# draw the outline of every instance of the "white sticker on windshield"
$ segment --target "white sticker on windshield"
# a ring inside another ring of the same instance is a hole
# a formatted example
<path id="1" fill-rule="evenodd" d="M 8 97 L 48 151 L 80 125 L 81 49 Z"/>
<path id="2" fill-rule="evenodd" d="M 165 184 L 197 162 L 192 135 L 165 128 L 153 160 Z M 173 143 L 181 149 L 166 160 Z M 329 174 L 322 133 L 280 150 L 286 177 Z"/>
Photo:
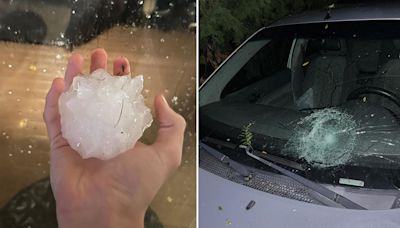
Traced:
<path id="1" fill-rule="evenodd" d="M 343 185 L 347 185 L 359 187 L 364 187 L 364 181 L 351 179 L 345 178 L 340 178 L 339 181 L 339 183 Z"/>

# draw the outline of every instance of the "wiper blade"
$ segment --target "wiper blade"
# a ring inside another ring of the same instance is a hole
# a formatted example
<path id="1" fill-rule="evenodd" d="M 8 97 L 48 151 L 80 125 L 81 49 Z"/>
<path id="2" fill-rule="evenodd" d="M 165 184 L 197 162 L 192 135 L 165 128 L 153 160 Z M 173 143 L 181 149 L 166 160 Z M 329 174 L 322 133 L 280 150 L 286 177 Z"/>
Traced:
<path id="1" fill-rule="evenodd" d="M 200 143 L 200 148 L 205 150 L 206 151 L 214 157 L 219 160 L 233 169 L 242 176 L 245 177 L 249 177 L 251 176 L 251 172 L 242 165 L 239 163 L 231 159 L 227 156 L 211 147 L 201 142 Z"/>
<path id="2" fill-rule="evenodd" d="M 258 151 L 254 150 L 256 152 L 262 154 L 262 157 L 276 163 L 292 168 L 296 169 L 300 171 L 305 171 L 305 167 L 303 165 L 296 162 L 275 155 L 269 154 L 268 154 L 262 151 Z M 233 150 L 237 148 L 237 145 L 233 143 L 223 141 L 215 138 L 210 137 L 206 137 L 202 140 L 205 142 L 210 142 Z"/>
<path id="3" fill-rule="evenodd" d="M 251 152 L 249 147 L 245 148 L 247 155 L 276 170 L 284 175 L 289 177 L 298 182 L 306 187 L 339 204 L 349 209 L 354 209 L 367 210 L 360 205 L 341 195 L 321 185 L 311 181 L 301 176 L 283 168 L 277 165 L 258 156 Z"/>
<path id="4" fill-rule="evenodd" d="M 253 149 L 254 152 L 262 155 L 262 157 L 260 155 L 259 157 L 266 159 L 266 160 L 280 164 L 285 166 L 288 167 L 296 169 L 300 171 L 304 171 L 306 170 L 303 165 L 291 160 L 286 159 L 281 157 L 269 154 L 263 151 L 258 151 Z"/>

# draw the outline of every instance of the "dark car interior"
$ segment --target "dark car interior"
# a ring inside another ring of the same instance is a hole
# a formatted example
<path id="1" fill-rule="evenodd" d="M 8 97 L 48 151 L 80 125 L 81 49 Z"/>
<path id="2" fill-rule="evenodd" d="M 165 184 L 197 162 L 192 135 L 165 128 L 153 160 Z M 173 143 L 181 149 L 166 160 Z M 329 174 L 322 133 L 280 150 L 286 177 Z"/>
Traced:
<path id="1" fill-rule="evenodd" d="M 68 48 L 82 44 L 94 38 L 102 32 L 116 24 L 138 26 L 146 26 L 150 28 L 157 28 L 161 30 L 168 30 L 177 29 L 186 30 L 193 29 L 190 25 L 195 22 L 195 0 L 169 0 L 149 1 L 155 4 L 151 12 L 147 15 L 143 12 L 144 1 L 122 0 L 115 0 L 111 1 L 101 0 L 80 1 L 76 0 L 36 0 L 32 1 L 22 0 L 0 0 L 0 40 L 8 41 L 65 46 Z M 69 21 L 66 25 L 49 26 L 64 19 Z M 50 20 L 51 15 L 55 15 L 56 20 Z M 49 36 L 50 33 L 59 35 L 57 36 Z"/>
<path id="2" fill-rule="evenodd" d="M 304 80 L 303 84 L 304 88 L 311 88 L 314 84 L 314 107 L 326 107 L 335 106 L 341 104 L 347 100 L 350 92 L 357 88 L 366 87 L 376 87 L 387 91 L 393 95 L 392 97 L 397 103 L 399 94 L 399 80 L 395 77 L 399 77 L 400 72 L 399 65 L 399 40 L 369 40 L 321 39 L 319 40 L 310 40 L 305 51 L 304 57 L 306 65 L 303 66 L 304 74 Z M 333 94 L 330 96 L 324 96 L 324 94 Z"/>

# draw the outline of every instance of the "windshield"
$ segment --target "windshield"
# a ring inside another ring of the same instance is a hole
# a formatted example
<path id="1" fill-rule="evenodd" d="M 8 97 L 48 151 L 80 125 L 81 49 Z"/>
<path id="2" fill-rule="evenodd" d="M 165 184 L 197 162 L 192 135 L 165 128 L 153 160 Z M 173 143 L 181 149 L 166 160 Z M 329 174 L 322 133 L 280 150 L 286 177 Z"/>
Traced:
<path id="1" fill-rule="evenodd" d="M 394 29 L 400 22 L 376 21 L 343 22 L 316 24 L 294 25 L 261 30 L 244 44 L 206 83 L 200 91 L 200 137 L 212 137 L 242 145 L 244 132 L 248 129 L 252 136 L 246 139 L 255 149 L 271 155 L 276 155 L 299 163 L 306 167 L 306 176 L 310 179 L 333 184 L 343 183 L 359 187 L 397 189 L 400 185 L 400 121 L 400 33 Z"/>

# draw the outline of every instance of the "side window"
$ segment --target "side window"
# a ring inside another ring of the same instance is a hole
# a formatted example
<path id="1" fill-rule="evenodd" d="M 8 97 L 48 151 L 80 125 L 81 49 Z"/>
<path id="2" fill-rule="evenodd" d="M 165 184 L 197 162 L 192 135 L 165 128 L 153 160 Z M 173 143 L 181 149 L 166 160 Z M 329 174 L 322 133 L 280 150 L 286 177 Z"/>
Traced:
<path id="1" fill-rule="evenodd" d="M 221 99 L 228 95 L 260 80 L 265 78 L 270 77 L 279 72 L 286 69 L 288 57 L 291 47 L 292 39 L 274 39 L 258 51 L 237 73 L 227 84 L 224 88 L 221 94 Z"/>

